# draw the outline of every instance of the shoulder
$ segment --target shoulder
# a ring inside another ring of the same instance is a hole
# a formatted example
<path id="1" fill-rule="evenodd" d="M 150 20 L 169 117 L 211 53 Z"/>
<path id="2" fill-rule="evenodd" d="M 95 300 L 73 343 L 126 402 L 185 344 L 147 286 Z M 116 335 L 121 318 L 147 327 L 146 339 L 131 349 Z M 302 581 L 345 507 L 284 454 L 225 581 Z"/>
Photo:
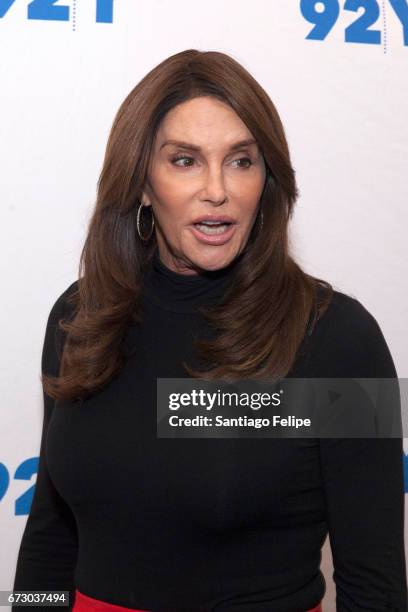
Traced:
<path id="1" fill-rule="evenodd" d="M 48 325 L 53 323 L 57 323 L 60 318 L 68 316 L 73 313 L 73 303 L 72 301 L 75 295 L 77 294 L 79 286 L 79 281 L 75 280 L 60 294 L 55 299 L 48 316 Z"/>
<path id="2" fill-rule="evenodd" d="M 63 345 L 65 338 L 65 334 L 59 326 L 59 320 L 70 318 L 74 311 L 74 306 L 73 299 L 77 293 L 80 281 L 76 280 L 69 285 L 54 301 L 48 315 L 43 345 L 41 362 L 42 364 L 42 371 L 55 375 L 57 374 L 62 353 Z"/>
<path id="3" fill-rule="evenodd" d="M 317 321 L 308 340 L 308 348 L 310 352 L 309 361 L 320 373 L 315 376 L 358 377 L 396 377 L 395 367 L 387 344 L 382 331 L 374 315 L 356 298 L 343 292 L 334 290 L 331 300 L 326 310 Z"/>
<path id="4" fill-rule="evenodd" d="M 352 334 L 356 342 L 363 342 L 364 344 L 368 341 L 375 339 L 380 331 L 380 327 L 375 317 L 357 298 L 334 289 L 332 298 L 327 309 L 317 323 L 316 327 L 327 333 L 336 331 L 338 335 L 345 333 L 349 335 Z"/>

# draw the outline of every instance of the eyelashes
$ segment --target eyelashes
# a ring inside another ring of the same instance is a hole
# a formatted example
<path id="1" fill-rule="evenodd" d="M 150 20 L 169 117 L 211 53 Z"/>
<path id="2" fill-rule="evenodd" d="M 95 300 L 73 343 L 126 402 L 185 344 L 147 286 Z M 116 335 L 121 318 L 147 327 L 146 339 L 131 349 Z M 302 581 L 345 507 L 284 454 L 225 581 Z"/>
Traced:
<path id="1" fill-rule="evenodd" d="M 185 155 L 180 154 L 171 158 L 171 163 L 176 166 L 183 168 L 193 167 L 190 165 L 191 164 L 187 165 L 182 164 L 182 165 L 175 163 L 180 160 L 184 160 L 195 161 L 193 157 Z M 237 162 L 248 162 L 248 166 L 238 166 L 242 169 L 249 169 L 253 164 L 252 160 L 248 157 L 243 157 L 232 161 Z"/>

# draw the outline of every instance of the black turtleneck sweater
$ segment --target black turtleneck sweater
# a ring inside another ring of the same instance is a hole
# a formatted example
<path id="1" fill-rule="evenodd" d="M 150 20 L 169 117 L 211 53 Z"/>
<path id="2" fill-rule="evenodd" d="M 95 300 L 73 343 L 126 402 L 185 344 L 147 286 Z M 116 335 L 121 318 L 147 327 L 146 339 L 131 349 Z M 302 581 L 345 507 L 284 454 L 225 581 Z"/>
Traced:
<path id="1" fill-rule="evenodd" d="M 403 532 L 404 510 L 402 439 L 229 438 L 170 439 L 156 438 L 156 378 L 161 377 L 188 377 L 180 362 L 193 363 L 192 336 L 205 332 L 205 322 L 196 308 L 220 298 L 230 277 L 228 269 L 200 276 L 184 276 L 165 267 L 156 252 L 154 264 L 145 280 L 143 324 L 130 325 L 122 345 L 128 360 L 119 375 L 101 391 L 83 402 L 61 403 L 44 395 L 44 418 L 39 467 L 33 500 L 20 546 L 14 585 L 15 590 L 69 590 L 73 601 L 75 589 L 91 597 L 127 607 L 164 612 L 301 612 L 315 606 L 324 596 L 325 584 L 320 568 L 322 544 L 329 532 L 333 557 L 338 611 L 383 610 L 401 612 L 407 611 L 407 587 Z M 336 291 L 331 305 L 315 327 L 292 371 L 299 377 L 395 377 L 397 371 L 377 321 L 356 299 Z M 55 343 L 56 321 L 69 312 L 66 297 L 76 285 L 76 281 L 56 300 L 48 319 L 42 357 L 42 372 L 58 374 L 59 363 Z"/>

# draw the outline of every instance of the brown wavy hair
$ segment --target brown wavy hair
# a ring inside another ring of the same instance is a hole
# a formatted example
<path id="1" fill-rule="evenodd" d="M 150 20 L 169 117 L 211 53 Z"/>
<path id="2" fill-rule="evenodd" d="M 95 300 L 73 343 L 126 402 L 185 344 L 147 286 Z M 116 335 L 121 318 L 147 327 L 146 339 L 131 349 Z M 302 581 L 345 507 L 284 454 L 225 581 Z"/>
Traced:
<path id="1" fill-rule="evenodd" d="M 275 107 L 268 95 L 246 69 L 230 56 L 220 52 L 189 49 L 170 56 L 150 71 L 129 93 L 119 108 L 111 129 L 97 186 L 97 198 L 80 258 L 79 279 L 69 300 L 73 307 L 73 315 L 57 322 L 65 338 L 58 377 L 42 375 L 44 391 L 56 400 L 80 399 L 100 389 L 119 373 L 126 359 L 121 350 L 121 343 L 128 325 L 142 321 L 141 305 L 142 277 L 157 246 L 155 232 L 147 243 L 141 240 L 136 229 L 136 217 L 151 158 L 156 132 L 166 113 L 180 103 L 199 96 L 213 96 L 231 106 L 256 139 L 264 157 L 267 174 L 260 202 L 263 212 L 263 229 L 256 222 L 234 269 L 234 277 L 222 302 L 201 310 L 214 332 L 213 338 L 196 339 L 196 353 L 206 365 L 206 369 L 195 370 L 183 362 L 187 375 L 196 378 L 232 380 L 252 378 L 284 377 L 290 372 L 310 323 L 318 320 L 329 304 L 334 290 L 329 283 L 305 273 L 289 254 L 288 225 L 299 194 L 282 123 Z"/>

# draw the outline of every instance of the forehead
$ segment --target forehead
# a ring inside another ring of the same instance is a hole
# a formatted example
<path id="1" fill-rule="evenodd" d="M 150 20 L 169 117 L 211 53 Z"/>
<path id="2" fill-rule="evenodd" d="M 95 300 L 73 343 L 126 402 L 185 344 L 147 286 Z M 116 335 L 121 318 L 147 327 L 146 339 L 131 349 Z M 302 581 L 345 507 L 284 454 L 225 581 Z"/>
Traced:
<path id="1" fill-rule="evenodd" d="M 175 140 L 192 142 L 203 148 L 209 144 L 215 143 L 227 146 L 237 141 L 251 138 L 252 134 L 234 110 L 228 104 L 209 96 L 205 96 L 189 100 L 179 104 L 168 112 L 160 124 L 156 137 L 156 144 L 159 149 L 166 140 Z"/>

